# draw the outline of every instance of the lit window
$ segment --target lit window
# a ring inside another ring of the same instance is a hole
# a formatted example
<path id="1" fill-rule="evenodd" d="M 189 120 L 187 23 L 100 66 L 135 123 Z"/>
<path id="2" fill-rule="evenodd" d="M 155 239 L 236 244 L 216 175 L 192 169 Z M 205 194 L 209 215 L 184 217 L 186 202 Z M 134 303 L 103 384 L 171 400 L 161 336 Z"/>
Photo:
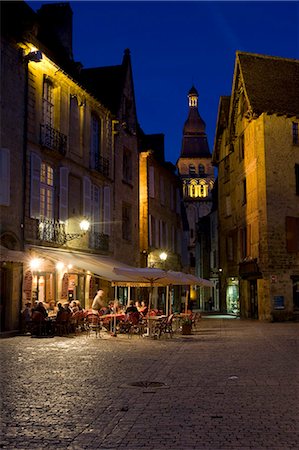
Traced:
<path id="1" fill-rule="evenodd" d="M 53 211 L 54 189 L 53 168 L 42 161 L 41 165 L 40 176 L 40 217 L 42 218 L 53 219 L 54 216 Z"/>
<path id="2" fill-rule="evenodd" d="M 54 104 L 53 85 L 52 81 L 47 77 L 44 77 L 43 88 L 43 123 L 48 126 L 53 127 L 54 123 Z"/>

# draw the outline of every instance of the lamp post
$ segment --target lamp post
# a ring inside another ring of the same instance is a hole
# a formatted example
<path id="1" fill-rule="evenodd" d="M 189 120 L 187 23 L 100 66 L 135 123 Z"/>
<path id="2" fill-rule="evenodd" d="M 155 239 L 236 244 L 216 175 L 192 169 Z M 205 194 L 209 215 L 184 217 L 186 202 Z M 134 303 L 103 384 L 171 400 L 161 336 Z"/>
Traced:
<path id="1" fill-rule="evenodd" d="M 166 252 L 161 252 L 159 256 L 159 257 L 161 261 L 163 270 L 166 271 L 166 261 L 168 256 Z M 166 289 L 165 307 L 165 310 L 167 316 L 169 312 L 169 287 L 167 284 Z"/>

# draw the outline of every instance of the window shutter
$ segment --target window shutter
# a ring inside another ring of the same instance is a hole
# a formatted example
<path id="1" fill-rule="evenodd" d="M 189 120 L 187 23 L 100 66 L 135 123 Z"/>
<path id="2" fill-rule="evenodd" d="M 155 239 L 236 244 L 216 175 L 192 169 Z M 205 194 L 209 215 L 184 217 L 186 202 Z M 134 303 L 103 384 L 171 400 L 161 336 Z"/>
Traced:
<path id="1" fill-rule="evenodd" d="M 9 149 L 3 148 L 1 148 L 0 159 L 0 181 L 1 179 L 0 186 L 0 205 L 7 206 L 11 205 L 10 204 L 10 153 Z"/>
<path id="2" fill-rule="evenodd" d="M 168 224 L 166 222 L 165 224 L 165 244 L 166 248 L 168 248 L 169 242 L 168 228 Z"/>
<path id="3" fill-rule="evenodd" d="M 92 220 L 94 232 L 100 232 L 100 192 L 98 187 L 94 185 L 93 188 L 93 211 Z"/>
<path id="4" fill-rule="evenodd" d="M 68 175 L 69 171 L 67 167 L 61 167 L 60 170 L 60 187 L 59 208 L 59 219 L 64 222 L 68 219 Z"/>
<path id="5" fill-rule="evenodd" d="M 109 186 L 105 186 L 104 189 L 104 233 L 108 235 L 110 235 L 111 230 L 110 229 L 110 223 L 111 219 L 110 214 L 110 188 Z"/>
<path id="6" fill-rule="evenodd" d="M 149 214 L 148 219 L 149 235 L 149 246 L 152 246 L 153 239 L 152 238 L 152 216 L 153 215 Z"/>
<path id="7" fill-rule="evenodd" d="M 158 243 L 160 242 L 159 237 L 159 220 L 157 219 L 155 219 L 155 248 L 158 248 L 160 244 Z"/>
<path id="8" fill-rule="evenodd" d="M 87 218 L 90 218 L 91 214 L 91 182 L 89 178 L 87 177 L 83 177 L 83 216 Z"/>
<path id="9" fill-rule="evenodd" d="M 175 244 L 175 228 L 173 224 L 171 227 L 171 249 L 174 253 L 176 251 Z"/>
<path id="10" fill-rule="evenodd" d="M 155 167 L 151 166 L 149 168 L 149 196 L 152 198 L 156 197 L 155 196 L 154 181 L 154 168 Z"/>
<path id="11" fill-rule="evenodd" d="M 299 250 L 299 218 L 295 217 L 286 217 L 286 238 L 287 252 L 294 253 L 298 252 Z"/>
<path id="12" fill-rule="evenodd" d="M 30 206 L 30 217 L 35 218 L 40 218 L 40 178 L 41 164 L 41 160 L 39 156 L 31 152 L 31 183 Z"/>
<path id="13" fill-rule="evenodd" d="M 159 247 L 163 247 L 164 246 L 163 231 L 163 222 L 160 218 L 159 223 L 159 234 L 160 236 Z"/>

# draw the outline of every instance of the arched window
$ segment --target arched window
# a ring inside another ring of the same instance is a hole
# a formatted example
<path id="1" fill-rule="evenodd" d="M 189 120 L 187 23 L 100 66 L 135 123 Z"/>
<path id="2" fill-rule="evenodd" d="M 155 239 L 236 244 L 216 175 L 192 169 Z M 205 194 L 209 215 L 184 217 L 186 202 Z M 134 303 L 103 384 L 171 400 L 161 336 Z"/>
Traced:
<path id="1" fill-rule="evenodd" d="M 198 169 L 198 173 L 201 175 L 205 173 L 205 166 L 203 164 L 199 164 Z"/>
<path id="2" fill-rule="evenodd" d="M 189 164 L 189 175 L 193 175 L 196 174 L 196 170 L 194 164 Z"/>

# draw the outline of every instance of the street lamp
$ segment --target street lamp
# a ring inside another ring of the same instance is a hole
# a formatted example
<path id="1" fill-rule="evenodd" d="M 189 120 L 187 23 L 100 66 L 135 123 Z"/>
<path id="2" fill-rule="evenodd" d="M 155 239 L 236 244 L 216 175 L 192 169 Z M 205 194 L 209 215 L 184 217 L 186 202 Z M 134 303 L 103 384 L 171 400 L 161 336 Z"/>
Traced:
<path id="1" fill-rule="evenodd" d="M 165 263 L 166 260 L 168 256 L 166 252 L 161 252 L 159 256 L 161 261 Z"/>
<path id="2" fill-rule="evenodd" d="M 88 231 L 90 227 L 90 222 L 87 220 L 85 219 L 81 221 L 79 225 L 80 227 L 81 233 L 69 233 L 65 234 L 65 242 L 80 238 L 84 236 Z"/>

